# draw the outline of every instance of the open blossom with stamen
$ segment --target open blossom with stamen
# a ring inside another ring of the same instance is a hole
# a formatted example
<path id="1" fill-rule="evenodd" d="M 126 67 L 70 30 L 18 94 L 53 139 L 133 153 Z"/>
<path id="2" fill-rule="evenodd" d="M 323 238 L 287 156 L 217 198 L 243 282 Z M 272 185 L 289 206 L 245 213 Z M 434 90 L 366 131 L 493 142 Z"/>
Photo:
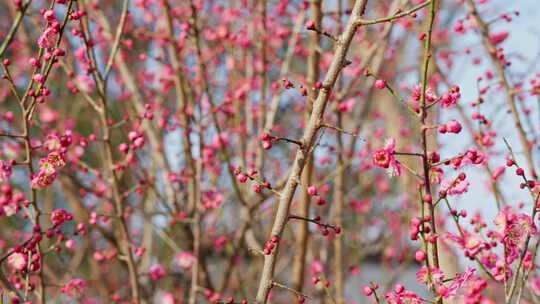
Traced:
<path id="1" fill-rule="evenodd" d="M 26 268 L 27 266 L 27 257 L 24 253 L 15 252 L 8 257 L 7 262 L 10 267 L 15 270 L 20 271 Z"/>
<path id="2" fill-rule="evenodd" d="M 42 171 L 52 170 L 60 168 L 64 166 L 65 162 L 64 158 L 62 154 L 58 152 L 52 152 L 47 155 L 47 157 L 40 160 L 40 166 Z"/>
<path id="3" fill-rule="evenodd" d="M 60 136 L 59 136 L 56 134 L 52 133 L 47 135 L 46 140 L 43 145 L 43 147 L 49 151 L 56 151 L 61 149 L 62 148 Z"/>
<path id="4" fill-rule="evenodd" d="M 65 221 L 68 221 L 73 219 L 73 215 L 64 209 L 57 209 L 52 212 L 50 219 L 52 223 L 56 226 L 58 226 L 63 225 Z"/>
<path id="5" fill-rule="evenodd" d="M 494 222 L 498 229 L 498 231 L 503 237 L 507 241 L 513 243 L 521 243 L 526 237 L 529 234 L 536 235 L 536 227 L 533 222 L 532 218 L 528 215 L 524 214 L 516 214 L 510 206 L 505 206 L 497 215 L 494 220 Z"/>
<path id="6" fill-rule="evenodd" d="M 496 235 L 505 245 L 506 252 L 505 252 L 507 263 L 511 263 L 517 259 L 521 255 L 522 249 L 522 245 L 528 235 L 536 235 L 537 231 L 536 227 L 531 217 L 525 214 L 516 214 L 511 206 L 504 206 L 494 219 L 494 222 L 497 227 Z"/>
<path id="7" fill-rule="evenodd" d="M 39 163 L 40 167 L 40 172 L 42 172 L 46 174 L 51 174 L 56 173 L 56 171 L 53 164 L 47 161 L 45 157 L 44 159 L 41 159 Z"/>
<path id="8" fill-rule="evenodd" d="M 396 160 L 394 155 L 396 143 L 395 139 L 391 138 L 386 141 L 384 148 L 376 150 L 373 154 L 372 157 L 373 164 L 379 167 L 387 169 L 390 176 L 397 176 L 401 175 L 401 166 L 397 160 Z"/>
<path id="9" fill-rule="evenodd" d="M 53 152 L 48 154 L 46 160 L 53 165 L 54 168 L 57 169 L 63 167 L 65 164 L 64 155 L 58 152 Z"/>
<path id="10" fill-rule="evenodd" d="M 34 188 L 43 188 L 48 186 L 53 183 L 57 176 L 57 173 L 54 170 L 50 171 L 41 171 L 31 179 L 31 187 Z"/>
<path id="11" fill-rule="evenodd" d="M 40 166 L 40 170 L 37 175 L 32 178 L 31 183 L 32 188 L 43 188 L 48 186 L 53 183 L 57 176 L 56 169 L 63 167 L 65 164 L 64 155 L 58 152 L 50 152 L 48 156 L 40 160 L 39 164 Z"/>

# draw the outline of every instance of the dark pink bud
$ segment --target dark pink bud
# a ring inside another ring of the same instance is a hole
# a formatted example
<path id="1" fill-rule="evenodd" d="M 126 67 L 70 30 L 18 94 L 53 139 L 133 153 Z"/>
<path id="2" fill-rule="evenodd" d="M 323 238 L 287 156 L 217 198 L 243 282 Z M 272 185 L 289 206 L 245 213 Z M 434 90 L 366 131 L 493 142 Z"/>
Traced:
<path id="1" fill-rule="evenodd" d="M 386 86 L 386 81 L 381 79 L 377 79 L 375 82 L 375 88 L 380 89 L 384 89 Z"/>

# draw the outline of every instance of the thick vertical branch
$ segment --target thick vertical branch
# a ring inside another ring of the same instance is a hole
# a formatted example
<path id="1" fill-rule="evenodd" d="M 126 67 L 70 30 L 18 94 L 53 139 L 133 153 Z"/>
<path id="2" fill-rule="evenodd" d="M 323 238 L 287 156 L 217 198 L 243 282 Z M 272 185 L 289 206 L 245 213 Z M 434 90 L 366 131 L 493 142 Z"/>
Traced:
<path id="1" fill-rule="evenodd" d="M 320 38 L 318 32 L 311 31 L 309 35 L 309 48 L 310 52 L 307 61 L 307 74 L 308 96 L 304 111 L 304 120 L 307 121 L 310 117 L 313 105 L 311 100 L 316 100 L 317 92 L 315 89 L 315 84 L 318 80 L 320 72 L 319 67 L 320 54 L 319 48 Z M 303 287 L 307 247 L 309 231 L 308 228 L 308 222 L 301 220 L 298 224 L 297 251 L 294 257 L 293 266 L 293 277 L 292 282 L 294 289 L 301 292 Z M 297 212 L 299 216 L 308 217 L 309 213 L 310 200 L 311 196 L 307 192 L 307 187 L 312 184 L 313 166 L 313 160 L 312 153 L 308 153 L 306 167 L 302 175 L 302 185 L 299 209 Z M 322 21 L 321 0 L 315 0 L 310 3 L 310 9 L 312 14 L 311 19 L 314 23 L 316 28 L 321 29 Z"/>
<path id="2" fill-rule="evenodd" d="M 433 27 L 435 18 L 437 1 L 435 0 L 430 1 L 427 23 L 427 30 L 424 45 L 423 63 L 421 73 L 421 84 L 422 88 L 421 95 L 421 142 L 423 153 L 422 157 L 424 181 L 424 195 L 431 196 L 430 171 L 430 166 L 428 156 L 428 135 L 429 129 L 423 128 L 428 122 L 428 106 L 426 100 L 426 93 L 428 81 L 428 76 L 429 64 L 432 56 L 431 51 L 431 44 Z M 437 234 L 435 214 L 435 205 L 431 203 L 426 203 L 424 199 L 422 202 L 422 208 L 425 209 L 427 204 L 428 211 L 430 216 L 430 225 L 433 235 Z M 433 267 L 440 268 L 438 248 L 438 239 L 430 246 L 428 245 L 430 258 Z M 437 303 L 442 303 L 443 301 L 441 297 Z"/>
<path id="3" fill-rule="evenodd" d="M 296 152 L 295 160 L 293 161 L 291 173 L 279 200 L 277 213 L 272 227 L 271 236 L 281 236 L 288 218 L 290 205 L 306 162 L 309 151 L 313 148 L 313 144 L 318 131 L 322 122 L 323 115 L 332 89 L 344 65 L 346 59 L 346 55 L 357 28 L 357 21 L 360 17 L 363 5 L 368 0 L 356 0 L 354 6 L 346 27 L 343 34 L 340 36 L 335 53 L 318 96 L 313 105 L 313 110 L 309 120 L 306 126 L 302 140 L 303 145 Z M 260 279 L 256 300 L 257 303 L 266 303 L 269 292 L 272 287 L 274 270 L 279 250 L 279 243 L 271 254 L 265 256 L 264 263 Z"/>

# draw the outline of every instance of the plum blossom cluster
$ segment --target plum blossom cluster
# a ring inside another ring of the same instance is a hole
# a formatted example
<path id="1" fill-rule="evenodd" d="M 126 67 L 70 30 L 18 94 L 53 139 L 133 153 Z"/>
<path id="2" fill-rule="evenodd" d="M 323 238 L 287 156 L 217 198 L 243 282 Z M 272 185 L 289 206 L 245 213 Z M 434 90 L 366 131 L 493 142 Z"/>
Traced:
<path id="1" fill-rule="evenodd" d="M 39 38 L 37 42 L 39 47 L 44 49 L 54 47 L 61 27 L 61 23 L 57 20 L 55 16 L 54 11 L 50 10 L 43 11 L 43 18 L 49 23 Z"/>
<path id="2" fill-rule="evenodd" d="M 405 289 L 404 285 L 397 284 L 392 292 L 384 293 L 384 297 L 388 304 L 397 304 L 404 303 L 419 304 L 423 304 L 424 302 L 420 297 L 413 292 L 409 290 Z"/>
<path id="3" fill-rule="evenodd" d="M 28 202 L 24 193 L 15 189 L 9 184 L 2 184 L 0 187 L 0 216 L 12 216 L 18 213 L 22 208 L 27 206 Z"/>
<path id="4" fill-rule="evenodd" d="M 31 184 L 32 188 L 43 188 L 52 184 L 58 175 L 58 170 L 66 165 L 66 155 L 67 147 L 71 145 L 72 141 L 72 137 L 70 132 L 68 132 L 64 135 L 59 135 L 55 133 L 48 134 L 46 139 L 43 144 L 43 148 L 49 152 L 47 156 L 39 160 L 39 171 L 33 176 L 31 176 Z"/>
<path id="5" fill-rule="evenodd" d="M 439 269 L 435 267 L 431 267 L 429 271 L 425 265 L 416 274 L 417 279 L 420 283 L 432 285 L 438 295 L 445 299 L 452 299 L 458 297 L 456 296 L 464 295 L 465 300 L 468 304 L 471 298 L 476 298 L 481 289 L 475 288 L 478 291 L 474 294 L 466 294 L 465 289 L 470 285 L 482 284 L 485 288 L 485 281 L 476 275 L 476 269 L 469 267 L 462 273 L 455 276 L 451 280 L 446 280 L 446 275 Z"/>
<path id="6" fill-rule="evenodd" d="M 131 145 L 125 143 L 121 143 L 118 147 L 119 151 L 126 153 L 130 150 L 135 150 L 140 149 L 144 146 L 145 142 L 145 140 L 144 135 L 140 132 L 135 131 L 131 131 L 128 135 L 129 140 L 131 141 Z"/>
<path id="7" fill-rule="evenodd" d="M 516 214 L 511 206 L 505 206 L 497 215 L 494 220 L 497 229 L 491 232 L 491 238 L 504 244 L 505 251 L 506 263 L 511 264 L 519 258 L 522 253 L 524 240 L 528 237 L 537 235 L 537 230 L 533 220 L 528 214 Z"/>
<path id="8" fill-rule="evenodd" d="M 273 236 L 270 241 L 266 243 L 264 249 L 263 248 L 263 253 L 266 255 L 270 255 L 275 247 L 276 247 L 276 244 L 279 243 L 279 237 L 277 236 Z"/>
<path id="9" fill-rule="evenodd" d="M 455 168 L 453 169 L 463 168 L 464 166 L 472 164 L 473 165 L 479 165 L 483 164 L 486 160 L 486 158 L 485 154 L 475 149 L 468 149 L 470 150 L 466 151 L 462 157 L 457 157 L 450 161 L 450 164 Z"/>
<path id="10" fill-rule="evenodd" d="M 443 179 L 440 186 L 439 191 L 439 195 L 443 197 L 447 195 L 459 195 L 467 192 L 470 184 L 470 182 L 466 180 L 466 176 L 464 173 L 460 173 L 457 178 L 453 179 Z"/>
<path id="11" fill-rule="evenodd" d="M 245 183 L 249 180 L 248 179 L 252 181 L 252 191 L 257 194 L 261 193 L 264 189 L 272 189 L 272 187 L 270 183 L 266 181 L 261 181 L 257 178 L 258 172 L 259 171 L 253 170 L 252 170 L 248 173 L 243 173 L 242 168 L 237 166 L 234 170 L 234 174 L 236 175 L 236 180 L 241 183 Z"/>
<path id="12" fill-rule="evenodd" d="M 460 87 L 454 85 L 449 92 L 444 93 L 440 98 L 440 106 L 443 108 L 450 108 L 454 106 L 459 100 L 461 96 L 460 89 Z"/>
<path id="13" fill-rule="evenodd" d="M 39 161 L 39 171 L 36 175 L 32 177 L 31 182 L 31 186 L 34 188 L 43 188 L 48 186 L 52 184 L 58 175 L 57 170 L 61 168 L 65 165 L 64 155 L 59 152 L 51 152 L 44 158 Z"/>
<path id="14" fill-rule="evenodd" d="M 70 221 L 73 220 L 73 215 L 64 209 L 55 209 L 51 214 L 50 219 L 52 223 L 55 227 L 60 227 L 65 224 L 66 221 Z"/>
<path id="15" fill-rule="evenodd" d="M 443 134 L 448 132 L 451 133 L 456 133 L 456 134 L 461 132 L 462 128 L 461 124 L 456 120 L 450 120 L 449 122 L 443 125 L 439 126 L 438 131 L 439 133 Z"/>
<path id="16" fill-rule="evenodd" d="M 27 241 L 22 244 L 24 245 L 19 245 L 11 249 L 7 256 L 7 263 L 13 271 L 13 272 L 23 274 L 39 271 L 42 266 L 42 257 L 39 251 L 38 245 L 42 238 L 41 230 L 39 226 L 36 226 L 34 230 L 35 231 L 31 238 Z M 24 289 L 24 284 L 23 286 L 21 282 L 19 289 Z M 13 278 L 14 280 L 18 277 L 14 276 Z M 34 288 L 36 286 L 31 286 L 30 288 Z"/>
<path id="17" fill-rule="evenodd" d="M 527 238 L 533 236 L 537 235 L 536 226 L 530 216 L 526 214 L 519 214 L 510 206 L 505 206 L 497 215 L 494 220 L 496 230 L 488 230 L 483 237 L 480 232 L 488 226 L 482 221 L 478 213 L 475 218 L 471 219 L 470 223 L 477 226 L 474 232 L 470 232 L 464 228 L 460 228 L 461 237 L 447 231 L 444 238 L 458 244 L 460 248 L 464 250 L 464 256 L 472 260 L 476 259 L 488 269 L 493 278 L 499 281 L 505 281 L 513 275 L 511 265 L 523 258 L 522 264 L 525 269 L 530 269 L 532 254 L 523 250 L 523 246 Z M 493 249 L 502 243 L 504 251 L 503 254 Z"/>
<path id="18" fill-rule="evenodd" d="M 327 202 L 327 200 L 321 195 L 319 195 L 319 191 L 317 187 L 318 186 L 308 186 L 306 191 L 308 195 L 316 197 L 315 202 L 318 206 L 324 206 Z M 319 188 L 324 189 L 328 190 L 326 189 L 328 188 L 324 186 L 326 185 L 323 185 Z"/>
<path id="19" fill-rule="evenodd" d="M 413 86 L 409 101 L 416 109 L 418 109 L 420 105 L 421 97 L 422 93 L 422 89 L 420 85 L 415 84 Z M 438 98 L 436 94 L 433 89 L 429 88 L 427 88 L 425 92 L 425 98 L 429 103 L 433 103 L 437 101 Z"/>

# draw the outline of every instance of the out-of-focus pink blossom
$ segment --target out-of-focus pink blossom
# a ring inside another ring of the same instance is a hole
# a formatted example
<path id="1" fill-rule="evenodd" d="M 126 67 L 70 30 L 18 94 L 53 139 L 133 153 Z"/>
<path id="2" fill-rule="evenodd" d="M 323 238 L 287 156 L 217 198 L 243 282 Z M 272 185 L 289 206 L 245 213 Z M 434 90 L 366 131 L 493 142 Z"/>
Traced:
<path id="1" fill-rule="evenodd" d="M 12 174 L 12 167 L 7 161 L 1 160 L 0 161 L 0 182 L 4 182 L 8 181 Z"/>
<path id="2" fill-rule="evenodd" d="M 490 40 L 495 44 L 499 44 L 503 42 L 508 38 L 509 34 L 509 32 L 507 31 L 502 31 L 500 32 L 490 33 L 489 36 Z"/>
<path id="3" fill-rule="evenodd" d="M 87 286 L 87 282 L 84 279 L 78 278 L 71 280 L 61 288 L 61 292 L 73 298 L 78 298 L 85 294 Z"/>
<path id="4" fill-rule="evenodd" d="M 20 271 L 26 268 L 27 266 L 27 255 L 18 252 L 14 252 L 8 257 L 7 262 L 10 267 L 15 270 Z"/>
<path id="5" fill-rule="evenodd" d="M 309 270 L 310 268 L 310 272 L 312 275 L 316 275 L 321 273 L 324 271 L 324 267 L 321 261 L 319 260 L 314 260 L 310 265 Z"/>
<path id="6" fill-rule="evenodd" d="M 160 303 L 165 304 L 176 304 L 178 303 L 176 299 L 172 293 L 165 293 L 161 296 Z"/>
<path id="7" fill-rule="evenodd" d="M 186 251 L 183 251 L 176 256 L 175 261 L 178 266 L 182 268 L 189 268 L 194 264 L 195 260 L 196 259 L 194 254 L 190 252 Z"/>
<path id="8" fill-rule="evenodd" d="M 166 276 L 167 273 L 165 268 L 163 265 L 159 264 L 155 264 L 151 266 L 149 270 L 149 276 L 154 280 L 158 280 Z"/>

